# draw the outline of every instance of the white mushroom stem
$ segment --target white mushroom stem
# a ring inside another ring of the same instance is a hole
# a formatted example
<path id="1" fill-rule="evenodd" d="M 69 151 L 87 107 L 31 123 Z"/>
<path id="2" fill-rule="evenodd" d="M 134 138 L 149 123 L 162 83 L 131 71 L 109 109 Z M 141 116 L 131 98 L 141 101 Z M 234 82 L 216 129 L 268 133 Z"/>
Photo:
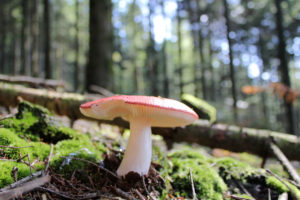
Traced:
<path id="1" fill-rule="evenodd" d="M 151 162 L 152 150 L 151 131 L 151 127 L 144 118 L 135 118 L 130 120 L 130 135 L 124 157 L 117 171 L 118 176 L 123 176 L 132 171 L 137 173 L 141 175 L 146 175 L 149 170 Z"/>

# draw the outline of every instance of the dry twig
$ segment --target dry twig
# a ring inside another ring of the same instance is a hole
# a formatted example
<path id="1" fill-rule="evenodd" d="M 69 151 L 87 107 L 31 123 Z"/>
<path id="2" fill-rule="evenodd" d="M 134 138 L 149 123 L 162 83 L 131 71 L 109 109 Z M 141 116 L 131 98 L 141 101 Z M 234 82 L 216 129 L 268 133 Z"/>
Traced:
<path id="1" fill-rule="evenodd" d="M 19 147 L 11 146 L 0 145 L 1 148 L 10 148 L 14 149 L 25 148 L 34 147 L 32 146 L 23 146 Z"/>
<path id="2" fill-rule="evenodd" d="M 45 172 L 47 172 L 49 167 L 50 161 L 52 156 L 53 150 L 53 144 L 51 144 L 51 147 L 49 155 L 46 162 Z"/>
<path id="3" fill-rule="evenodd" d="M 285 170 L 286 170 L 290 177 L 291 178 L 297 183 L 300 184 L 300 177 L 297 172 L 291 164 L 287 158 L 280 149 L 275 143 L 271 141 L 270 144 L 270 148 L 271 150 L 279 161 L 283 166 Z"/>
<path id="4" fill-rule="evenodd" d="M 31 181 L 27 182 L 20 186 L 16 188 L 8 190 L 1 192 L 0 193 L 0 200 L 5 200 L 19 197 L 20 196 L 25 193 L 29 192 L 37 188 L 38 187 L 47 183 L 50 182 L 51 178 L 49 175 L 47 175 L 42 177 L 41 177 Z"/>
<path id="5" fill-rule="evenodd" d="M 18 181 L 13 183 L 8 186 L 4 187 L 5 188 L 0 189 L 0 193 L 11 189 L 19 186 L 31 180 L 36 177 L 38 177 L 42 175 L 43 171 L 39 171 L 35 173 L 30 176 L 28 176 Z"/>
<path id="6" fill-rule="evenodd" d="M 189 168 L 190 179 L 192 190 L 192 192 L 193 200 L 198 200 L 197 197 L 195 190 L 194 183 L 193 179 L 192 174 L 191 168 Z"/>
<path id="7" fill-rule="evenodd" d="M 136 198 L 126 192 L 125 192 L 122 190 L 118 188 L 114 187 L 113 188 L 114 192 L 121 197 L 126 199 L 129 200 L 138 200 Z"/>

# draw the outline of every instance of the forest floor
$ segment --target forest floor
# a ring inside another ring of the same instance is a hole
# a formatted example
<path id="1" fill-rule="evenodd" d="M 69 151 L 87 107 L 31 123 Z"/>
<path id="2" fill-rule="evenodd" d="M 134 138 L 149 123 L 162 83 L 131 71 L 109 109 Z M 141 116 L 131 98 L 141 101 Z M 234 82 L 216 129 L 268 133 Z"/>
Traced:
<path id="1" fill-rule="evenodd" d="M 245 154 L 235 154 L 222 150 L 212 150 L 198 146 L 181 144 L 176 144 L 172 150 L 166 150 L 163 140 L 157 136 L 153 136 L 153 152 L 152 163 L 148 175 L 142 177 L 134 173 L 130 173 L 125 177 L 121 178 L 114 174 L 122 159 L 129 132 L 120 128 L 107 125 L 99 125 L 95 122 L 91 122 L 84 120 L 77 120 L 70 129 L 68 119 L 54 116 L 45 108 L 25 102 L 21 102 L 15 115 L 5 113 L 0 122 L 0 200 L 13 198 L 28 199 L 138 199 L 210 199 L 214 200 L 229 199 L 277 199 L 281 198 L 299 200 L 300 196 L 299 186 L 287 179 L 281 168 L 271 163 L 272 172 L 249 164 L 259 165 L 258 157 Z"/>

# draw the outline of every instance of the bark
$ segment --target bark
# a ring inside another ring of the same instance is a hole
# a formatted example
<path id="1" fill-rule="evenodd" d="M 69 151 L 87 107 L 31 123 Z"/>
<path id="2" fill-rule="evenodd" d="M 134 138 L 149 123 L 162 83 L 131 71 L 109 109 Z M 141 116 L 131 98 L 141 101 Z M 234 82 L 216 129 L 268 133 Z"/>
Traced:
<path id="1" fill-rule="evenodd" d="M 21 39 L 22 37 L 21 46 L 21 71 L 20 69 L 21 74 L 26 75 L 30 75 L 30 61 L 29 57 L 30 51 L 30 7 L 29 0 L 23 0 L 22 3 L 22 27 L 22 32 Z"/>
<path id="2" fill-rule="evenodd" d="M 0 28 L 1 36 L 1 43 L 0 54 L 1 58 L 0 63 L 0 73 L 4 73 L 5 69 L 6 61 L 6 51 L 7 47 L 6 43 L 7 33 L 7 16 L 6 1 L 1 1 L 0 3 L 1 9 L 0 16 L 1 24 Z"/>
<path id="3" fill-rule="evenodd" d="M 149 25 L 149 42 L 147 52 L 149 69 L 148 70 L 150 79 L 151 91 L 151 95 L 156 96 L 160 95 L 159 94 L 158 87 L 158 70 L 156 54 L 154 37 L 153 34 L 152 30 L 153 30 L 152 16 L 154 11 L 154 7 L 152 4 L 155 2 L 150 0 L 148 3 L 149 13 L 148 17 Z"/>
<path id="4" fill-rule="evenodd" d="M 232 46 L 232 42 L 230 37 L 229 34 L 231 30 L 230 21 L 228 3 L 227 5 L 227 0 L 223 0 L 224 6 L 224 15 L 226 22 L 226 35 L 228 43 L 229 51 L 229 59 L 230 73 L 231 89 L 232 96 L 233 100 L 233 116 L 236 123 L 238 119 L 237 106 L 237 100 L 236 87 L 235 76 L 235 72 L 233 64 L 233 57 Z"/>
<path id="5" fill-rule="evenodd" d="M 74 83 L 74 91 L 77 91 L 79 87 L 79 0 L 76 0 L 75 5 L 75 17 L 76 15 L 75 24 L 75 42 L 74 40 L 75 48 L 75 59 L 73 75 Z"/>
<path id="6" fill-rule="evenodd" d="M 91 85 L 97 85 L 106 89 L 112 90 L 113 86 L 112 75 L 112 52 L 113 44 L 112 23 L 111 19 L 112 13 L 112 6 L 110 0 L 90 0 L 90 22 L 89 29 L 90 33 L 89 48 L 89 58 L 88 64 L 86 68 L 86 89 L 88 92 Z"/>
<path id="7" fill-rule="evenodd" d="M 204 54 L 203 49 L 203 38 L 201 28 L 199 28 L 198 33 L 198 47 L 200 62 L 199 61 L 199 66 L 201 70 L 201 76 L 200 78 L 201 82 L 202 94 L 202 98 L 206 100 L 207 99 L 206 88 L 205 71 L 206 71 L 205 68 Z M 201 12 L 199 2 L 198 0 L 196 1 L 197 5 L 197 11 L 198 21 L 198 25 L 201 26 L 200 15 L 201 17 Z"/>
<path id="8" fill-rule="evenodd" d="M 220 123 L 212 124 L 205 120 L 199 120 L 192 125 L 184 127 L 170 128 L 152 128 L 153 133 L 161 135 L 168 143 L 177 142 L 195 143 L 213 148 L 221 148 L 236 152 L 247 152 L 264 157 L 273 155 L 267 155 L 269 147 L 269 139 L 272 138 L 288 159 L 300 161 L 300 138 L 295 136 L 277 132 L 248 128 L 239 127 L 231 125 L 221 124 Z M 4 106 L 16 106 L 18 101 L 18 96 L 22 97 L 25 100 L 42 105 L 46 107 L 57 114 L 69 116 L 72 119 L 83 118 L 79 111 L 79 107 L 81 103 L 98 98 L 102 96 L 95 96 L 89 97 L 78 94 L 70 93 L 58 93 L 58 92 L 39 89 L 26 88 L 22 86 L 3 83 L 0 83 L 0 104 Z M 99 120 L 100 123 L 108 123 L 113 125 L 117 125 L 121 127 L 128 128 L 130 124 L 119 118 L 114 119 L 116 120 L 110 121 Z"/>
<path id="9" fill-rule="evenodd" d="M 291 88 L 291 83 L 289 75 L 288 63 L 286 53 L 286 44 L 283 32 L 284 32 L 283 25 L 283 19 L 281 7 L 280 2 L 281 4 L 281 0 L 275 0 L 276 10 L 277 8 L 276 17 L 276 22 L 277 36 L 279 40 L 278 47 L 278 58 L 280 61 L 279 67 L 279 71 L 281 76 L 281 82 L 290 88 Z M 292 102 L 287 102 L 285 98 L 284 99 L 284 104 L 286 117 L 287 121 L 286 120 L 287 125 L 286 130 L 288 133 L 295 134 L 299 134 L 297 133 L 296 132 L 296 125 L 294 115 L 293 105 Z"/>
<path id="10" fill-rule="evenodd" d="M 212 34 L 210 29 L 209 27 L 209 32 L 207 40 L 208 44 L 209 52 L 208 51 L 209 55 L 208 60 L 209 69 L 211 77 L 210 76 L 211 81 L 210 86 L 210 96 L 211 100 L 215 101 L 213 100 L 217 99 L 215 97 L 215 74 L 214 69 L 212 64 L 213 62 L 213 54 L 212 45 L 211 36 Z"/>
<path id="11" fill-rule="evenodd" d="M 32 16 L 31 28 L 32 38 L 32 53 L 31 68 L 32 76 L 37 77 L 38 77 L 40 73 L 39 64 L 39 8 L 39 1 L 37 0 L 32 0 L 32 12 L 31 10 Z"/>
<path id="12" fill-rule="evenodd" d="M 169 91 L 169 83 L 168 72 L 167 55 L 166 49 L 167 43 L 165 38 L 164 38 L 161 51 L 162 53 L 162 58 L 163 76 L 163 93 L 165 97 L 168 97 L 170 92 Z M 166 15 L 164 7 L 164 1 L 162 0 L 160 1 L 160 5 L 162 10 L 162 14 L 164 19 L 166 18 Z"/>
<path id="13" fill-rule="evenodd" d="M 44 60 L 45 78 L 47 79 L 51 79 L 53 75 L 53 74 L 51 66 L 51 30 L 50 11 L 50 4 L 49 0 L 44 0 Z"/>
<path id="14" fill-rule="evenodd" d="M 180 16 L 180 1 L 178 1 L 177 4 L 177 35 L 178 53 L 178 67 L 177 71 L 179 76 L 179 82 L 180 96 L 184 93 L 183 88 L 184 85 L 183 80 L 183 72 L 182 59 L 182 46 L 181 42 L 182 38 L 181 27 L 181 22 L 182 20 Z"/>
<path id="15" fill-rule="evenodd" d="M 65 88 L 67 84 L 62 81 L 48 79 L 48 80 L 43 79 L 24 76 L 8 76 L 0 74 L 0 81 L 3 82 L 7 83 L 20 84 L 27 85 L 31 87 L 38 88 L 42 88 L 40 87 L 51 89 Z"/>

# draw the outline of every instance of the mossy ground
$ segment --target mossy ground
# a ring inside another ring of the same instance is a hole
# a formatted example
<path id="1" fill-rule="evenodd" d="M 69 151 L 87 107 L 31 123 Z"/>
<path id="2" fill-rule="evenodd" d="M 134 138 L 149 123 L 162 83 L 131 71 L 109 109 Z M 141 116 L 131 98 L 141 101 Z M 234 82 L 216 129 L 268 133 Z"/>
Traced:
<path id="1" fill-rule="evenodd" d="M 90 165 L 71 158 L 78 157 L 98 163 L 103 159 L 102 154 L 107 151 L 107 146 L 106 142 L 92 141 L 89 136 L 69 128 L 63 126 L 53 117 L 49 111 L 39 106 L 33 105 L 27 102 L 22 102 L 19 106 L 19 111 L 15 117 L 5 119 L 0 122 L 0 145 L 19 147 L 30 146 L 25 148 L 0 148 L 0 154 L 1 158 L 10 159 L 11 161 L 0 161 L 0 188 L 12 183 L 14 180 L 12 173 L 13 166 L 18 168 L 17 177 L 19 179 L 30 175 L 30 168 L 23 163 L 13 161 L 23 156 L 28 154 L 31 160 L 39 160 L 32 171 L 41 170 L 45 167 L 44 162 L 49 155 L 52 142 L 53 146 L 53 155 L 50 166 L 57 173 L 63 174 L 66 177 L 70 177 L 75 170 L 80 171 L 82 181 L 90 181 L 84 179 L 90 171 Z M 159 146 L 154 146 L 153 151 L 153 161 L 161 165 L 160 173 L 166 183 L 164 188 L 159 188 L 161 199 L 170 199 L 170 195 L 179 197 L 192 198 L 192 189 L 190 177 L 190 170 L 192 175 L 195 187 L 196 194 L 199 199 L 204 199 L 219 200 L 224 199 L 224 194 L 229 191 L 233 194 L 245 196 L 244 192 L 240 185 L 241 185 L 249 191 L 258 199 L 263 199 L 264 197 L 259 195 L 268 193 L 262 190 L 261 193 L 251 190 L 257 186 L 264 189 L 270 188 L 274 197 L 283 192 L 289 192 L 288 188 L 275 178 L 267 174 L 264 170 L 251 167 L 250 165 L 232 158 L 217 158 L 211 157 L 201 151 L 197 148 L 187 146 L 183 148 L 179 147 L 168 153 L 163 152 Z M 295 192 L 300 198 L 300 191 L 292 185 L 287 183 Z M 112 141 L 109 147 L 118 147 L 121 145 Z M 22 160 L 27 161 L 27 157 Z M 117 165 L 111 168 L 117 168 Z"/>
<path id="2" fill-rule="evenodd" d="M 46 160 L 50 153 L 51 143 L 53 143 L 53 156 L 51 160 L 51 166 L 54 170 L 67 176 L 71 174 L 76 169 L 85 169 L 85 163 L 70 159 L 73 157 L 78 157 L 94 161 L 103 159 L 100 157 L 105 150 L 104 145 L 99 143 L 95 144 L 91 142 L 88 136 L 66 127 L 64 127 L 57 121 L 55 119 L 48 110 L 40 106 L 34 105 L 27 102 L 23 102 L 19 104 L 18 113 L 14 117 L 5 119 L 0 122 L 0 145 L 18 147 L 31 146 L 26 148 L 5 148 L 0 151 L 0 156 L 8 159 L 15 160 L 27 154 L 29 155 L 31 162 L 37 159 L 40 161 L 34 166 L 39 170 L 44 168 L 43 162 Z M 1 188 L 13 182 L 13 177 L 11 171 L 14 166 L 18 168 L 18 179 L 30 175 L 30 168 L 23 163 L 10 161 L 0 161 L 0 188 Z M 22 160 L 27 161 L 27 156 Z"/>

